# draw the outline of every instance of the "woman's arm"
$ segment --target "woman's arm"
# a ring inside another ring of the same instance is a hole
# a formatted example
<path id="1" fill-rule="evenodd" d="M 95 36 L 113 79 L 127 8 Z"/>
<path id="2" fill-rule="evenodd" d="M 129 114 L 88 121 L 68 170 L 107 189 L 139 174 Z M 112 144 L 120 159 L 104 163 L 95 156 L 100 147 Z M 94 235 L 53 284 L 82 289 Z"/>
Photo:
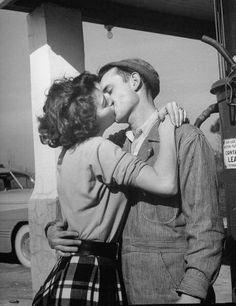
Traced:
<path id="1" fill-rule="evenodd" d="M 139 188 L 147 191 L 152 193 L 156 193 L 164 195 L 173 195 L 177 193 L 177 178 L 178 174 L 177 167 L 177 160 L 175 142 L 175 127 L 171 122 L 169 116 L 166 116 L 165 121 L 161 122 L 159 127 L 160 139 L 160 149 L 158 157 L 153 167 L 148 166 L 144 166 L 140 171 L 136 178 L 135 182 L 135 186 Z"/>

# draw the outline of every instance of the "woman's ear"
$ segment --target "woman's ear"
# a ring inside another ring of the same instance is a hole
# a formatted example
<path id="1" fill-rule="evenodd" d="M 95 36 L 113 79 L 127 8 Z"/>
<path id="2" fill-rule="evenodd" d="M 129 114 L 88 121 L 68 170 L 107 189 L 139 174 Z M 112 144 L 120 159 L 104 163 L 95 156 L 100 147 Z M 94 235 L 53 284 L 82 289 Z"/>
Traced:
<path id="1" fill-rule="evenodd" d="M 137 92 L 142 86 L 143 82 L 142 83 L 142 79 L 139 73 L 135 72 L 133 72 L 130 77 L 130 80 L 131 86 L 133 89 L 133 90 Z"/>

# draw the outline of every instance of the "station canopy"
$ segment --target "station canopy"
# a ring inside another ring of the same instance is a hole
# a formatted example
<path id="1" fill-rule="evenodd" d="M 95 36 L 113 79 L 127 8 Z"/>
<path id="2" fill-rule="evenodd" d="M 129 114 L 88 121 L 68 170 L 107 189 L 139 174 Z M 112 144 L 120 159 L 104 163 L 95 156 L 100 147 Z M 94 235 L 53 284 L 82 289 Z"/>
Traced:
<path id="1" fill-rule="evenodd" d="M 43 3 L 49 3 L 80 10 L 84 21 L 113 26 L 123 27 L 127 28 L 172 35 L 200 39 L 202 35 L 207 35 L 215 38 L 214 9 L 214 0 L 124 0 L 54 0 L 50 1 L 32 0 L 0 0 L 0 9 L 12 10 L 26 12 L 31 12 Z"/>

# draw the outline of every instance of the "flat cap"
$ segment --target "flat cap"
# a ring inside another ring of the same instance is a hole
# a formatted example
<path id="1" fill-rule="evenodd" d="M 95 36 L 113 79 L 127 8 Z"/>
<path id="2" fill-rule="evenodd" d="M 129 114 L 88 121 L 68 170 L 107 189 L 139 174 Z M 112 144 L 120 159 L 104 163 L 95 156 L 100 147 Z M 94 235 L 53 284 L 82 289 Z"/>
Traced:
<path id="1" fill-rule="evenodd" d="M 147 62 L 141 59 L 137 58 L 128 58 L 130 59 L 126 59 L 114 62 L 111 62 L 107 64 L 100 68 L 99 72 L 99 75 L 103 75 L 106 72 L 112 68 L 117 67 L 126 70 L 126 69 L 130 69 L 139 73 L 146 81 L 150 87 L 152 94 L 152 98 L 154 99 L 158 94 L 160 90 L 160 85 L 159 76 L 155 69 Z"/>

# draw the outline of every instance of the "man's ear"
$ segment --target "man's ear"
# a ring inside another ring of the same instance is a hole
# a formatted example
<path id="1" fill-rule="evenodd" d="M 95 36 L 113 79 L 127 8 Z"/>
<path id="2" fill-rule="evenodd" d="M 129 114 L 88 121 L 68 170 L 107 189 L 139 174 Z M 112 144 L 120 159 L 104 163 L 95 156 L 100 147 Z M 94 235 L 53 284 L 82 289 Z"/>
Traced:
<path id="1" fill-rule="evenodd" d="M 142 86 L 143 82 L 142 83 L 142 79 L 139 73 L 135 72 L 133 72 L 130 77 L 130 80 L 131 86 L 133 89 L 133 90 L 137 92 Z"/>

